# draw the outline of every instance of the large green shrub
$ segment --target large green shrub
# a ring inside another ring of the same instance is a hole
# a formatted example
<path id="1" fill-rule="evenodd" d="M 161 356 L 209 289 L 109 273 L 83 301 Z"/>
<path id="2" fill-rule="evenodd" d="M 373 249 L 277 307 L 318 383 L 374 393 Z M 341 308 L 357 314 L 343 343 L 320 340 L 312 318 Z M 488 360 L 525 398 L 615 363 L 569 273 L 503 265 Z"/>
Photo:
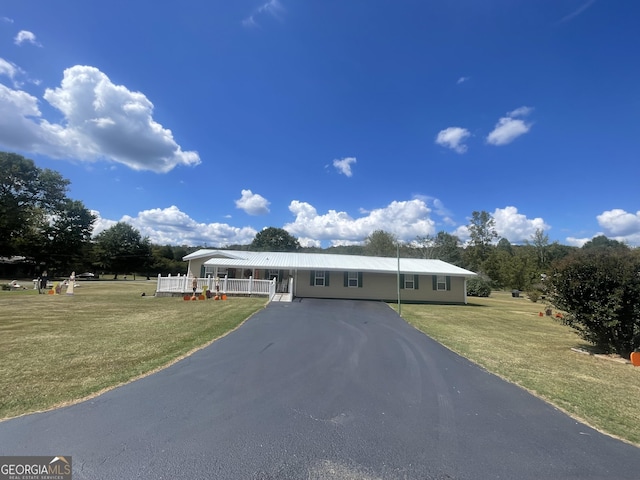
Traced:
<path id="1" fill-rule="evenodd" d="M 563 322 L 575 330 L 585 340 L 607 353 L 616 353 L 626 358 L 634 351 L 640 348 L 640 252 L 627 249 L 584 249 L 567 257 L 555 265 L 553 274 L 547 280 L 550 284 L 550 301 L 558 309 L 564 311 Z"/>
<path id="2" fill-rule="evenodd" d="M 470 296 L 485 297 L 489 297 L 491 293 L 491 282 L 488 280 L 478 276 L 467 280 L 467 295 Z"/>

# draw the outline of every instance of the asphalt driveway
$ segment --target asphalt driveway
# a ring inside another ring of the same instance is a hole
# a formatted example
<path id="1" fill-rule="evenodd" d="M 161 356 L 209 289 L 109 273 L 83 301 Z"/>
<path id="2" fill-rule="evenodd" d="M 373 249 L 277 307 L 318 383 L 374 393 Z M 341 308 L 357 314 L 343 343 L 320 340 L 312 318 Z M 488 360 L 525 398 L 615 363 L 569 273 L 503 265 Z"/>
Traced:
<path id="1" fill-rule="evenodd" d="M 588 428 L 522 390 L 503 381 L 449 351 L 405 323 L 385 303 L 305 299 L 299 302 L 271 304 L 233 333 L 167 369 L 77 405 L 0 422 L 0 455 L 72 455 L 74 479 L 368 479 L 640 479 L 640 450 Z"/>

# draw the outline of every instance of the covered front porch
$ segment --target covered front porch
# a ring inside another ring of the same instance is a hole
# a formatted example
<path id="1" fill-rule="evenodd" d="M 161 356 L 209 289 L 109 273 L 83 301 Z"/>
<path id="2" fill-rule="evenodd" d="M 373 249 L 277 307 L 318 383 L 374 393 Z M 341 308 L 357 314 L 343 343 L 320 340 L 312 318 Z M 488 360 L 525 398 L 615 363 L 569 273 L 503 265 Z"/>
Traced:
<path id="1" fill-rule="evenodd" d="M 269 279 L 256 279 L 252 276 L 245 278 L 231 278 L 227 275 L 221 278 L 209 276 L 197 278 L 197 286 L 196 293 L 200 294 L 206 290 L 216 293 L 231 295 L 260 296 L 266 296 L 271 301 L 292 301 L 293 277 L 289 277 L 285 280 L 278 282 L 276 277 Z M 193 293 L 193 277 L 189 275 L 163 277 L 158 274 L 156 292 L 155 296 L 180 296 Z"/>

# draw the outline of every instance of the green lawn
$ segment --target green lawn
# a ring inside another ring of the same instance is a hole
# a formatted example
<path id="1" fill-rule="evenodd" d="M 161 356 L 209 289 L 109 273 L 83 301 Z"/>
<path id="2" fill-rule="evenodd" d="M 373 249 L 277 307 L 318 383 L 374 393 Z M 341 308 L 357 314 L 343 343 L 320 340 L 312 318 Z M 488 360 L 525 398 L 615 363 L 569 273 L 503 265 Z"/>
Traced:
<path id="1" fill-rule="evenodd" d="M 574 352 L 570 348 L 589 348 L 571 329 L 547 316 L 540 317 L 538 313 L 545 310 L 544 302 L 533 303 L 525 298 L 512 298 L 509 292 L 493 292 L 490 298 L 469 298 L 469 306 L 427 305 L 402 305 L 402 316 L 410 323 L 447 347 L 504 378 L 523 387 L 577 418 L 598 429 L 636 444 L 640 444 L 640 368 Z"/>
<path id="2" fill-rule="evenodd" d="M 185 301 L 180 298 L 154 298 L 155 280 L 82 281 L 73 296 L 38 295 L 37 290 L 0 291 L 0 419 L 49 408 L 89 396 L 153 371 L 202 346 L 233 329 L 266 304 L 266 298 L 230 298 L 224 301 Z"/>

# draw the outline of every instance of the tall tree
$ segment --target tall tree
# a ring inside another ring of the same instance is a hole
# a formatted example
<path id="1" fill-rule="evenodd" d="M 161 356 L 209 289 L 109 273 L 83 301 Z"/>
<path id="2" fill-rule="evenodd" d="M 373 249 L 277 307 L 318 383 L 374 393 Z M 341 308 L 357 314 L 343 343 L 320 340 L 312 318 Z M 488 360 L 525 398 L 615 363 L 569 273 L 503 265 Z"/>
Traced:
<path id="1" fill-rule="evenodd" d="M 503 251 L 509 254 L 509 255 L 513 255 L 513 248 L 511 244 L 508 239 L 504 238 L 500 238 L 496 246 L 496 249 L 499 250 Z"/>
<path id="2" fill-rule="evenodd" d="M 467 227 L 470 235 L 470 245 L 468 248 L 467 256 L 471 269 L 476 270 L 481 269 L 491 250 L 492 242 L 499 237 L 495 229 L 495 220 L 487 211 L 474 211 Z"/>
<path id="3" fill-rule="evenodd" d="M 436 252 L 434 258 L 459 266 L 462 262 L 462 258 L 460 245 L 461 243 L 458 237 L 444 231 L 439 231 L 434 240 L 435 248 Z"/>
<path id="4" fill-rule="evenodd" d="M 578 247 L 569 246 L 560 244 L 558 241 L 553 241 L 547 248 L 546 254 L 548 263 L 550 264 L 561 259 L 578 250 Z"/>
<path id="5" fill-rule="evenodd" d="M 535 249 L 536 252 L 538 265 L 541 269 L 548 265 L 548 254 L 549 238 L 542 229 L 536 229 L 535 233 L 531 236 L 531 243 Z"/>
<path id="6" fill-rule="evenodd" d="M 159 246 L 161 245 L 152 245 L 152 257 L 149 266 L 148 272 L 154 274 L 169 274 L 173 275 L 184 272 L 186 266 L 182 259 L 183 256 L 187 254 L 186 250 L 182 247 L 173 247 L 169 245 Z"/>
<path id="7" fill-rule="evenodd" d="M 276 252 L 295 251 L 300 249 L 299 241 L 288 232 L 282 228 L 268 227 L 257 233 L 252 242 L 249 250 L 258 251 L 272 251 Z"/>
<path id="8" fill-rule="evenodd" d="M 376 230 L 366 237 L 364 244 L 366 255 L 387 257 L 396 256 L 397 252 L 397 240 L 396 236 L 383 230 Z"/>
<path id="9" fill-rule="evenodd" d="M 116 225 L 100 233 L 95 239 L 94 253 L 96 257 L 98 266 L 105 270 L 115 274 L 115 278 L 122 273 L 126 274 L 130 272 L 135 273 L 145 272 L 151 259 L 151 246 L 148 237 L 142 238 L 140 232 L 127 223 L 119 222 Z"/>
<path id="10" fill-rule="evenodd" d="M 435 258 L 435 254 L 436 248 L 435 240 L 433 236 L 429 234 L 423 236 L 417 236 L 414 243 L 416 249 L 419 253 L 420 258 L 431 259 Z"/>
<path id="11" fill-rule="evenodd" d="M 47 216 L 53 216 L 62 210 L 67 200 L 66 193 L 69 182 L 58 173 L 51 170 L 38 168 L 33 161 L 15 153 L 0 152 L 0 256 L 8 256 L 20 253 L 18 250 L 19 246 L 24 246 L 26 237 L 32 238 L 37 235 L 38 227 L 42 225 Z"/>
<path id="12" fill-rule="evenodd" d="M 49 240 L 48 250 L 51 256 L 51 262 L 55 262 L 60 270 L 72 270 L 81 262 L 84 251 L 84 246 L 88 245 L 90 241 L 94 223 L 97 218 L 79 201 L 67 200 L 63 206 L 51 220 L 44 233 Z"/>

